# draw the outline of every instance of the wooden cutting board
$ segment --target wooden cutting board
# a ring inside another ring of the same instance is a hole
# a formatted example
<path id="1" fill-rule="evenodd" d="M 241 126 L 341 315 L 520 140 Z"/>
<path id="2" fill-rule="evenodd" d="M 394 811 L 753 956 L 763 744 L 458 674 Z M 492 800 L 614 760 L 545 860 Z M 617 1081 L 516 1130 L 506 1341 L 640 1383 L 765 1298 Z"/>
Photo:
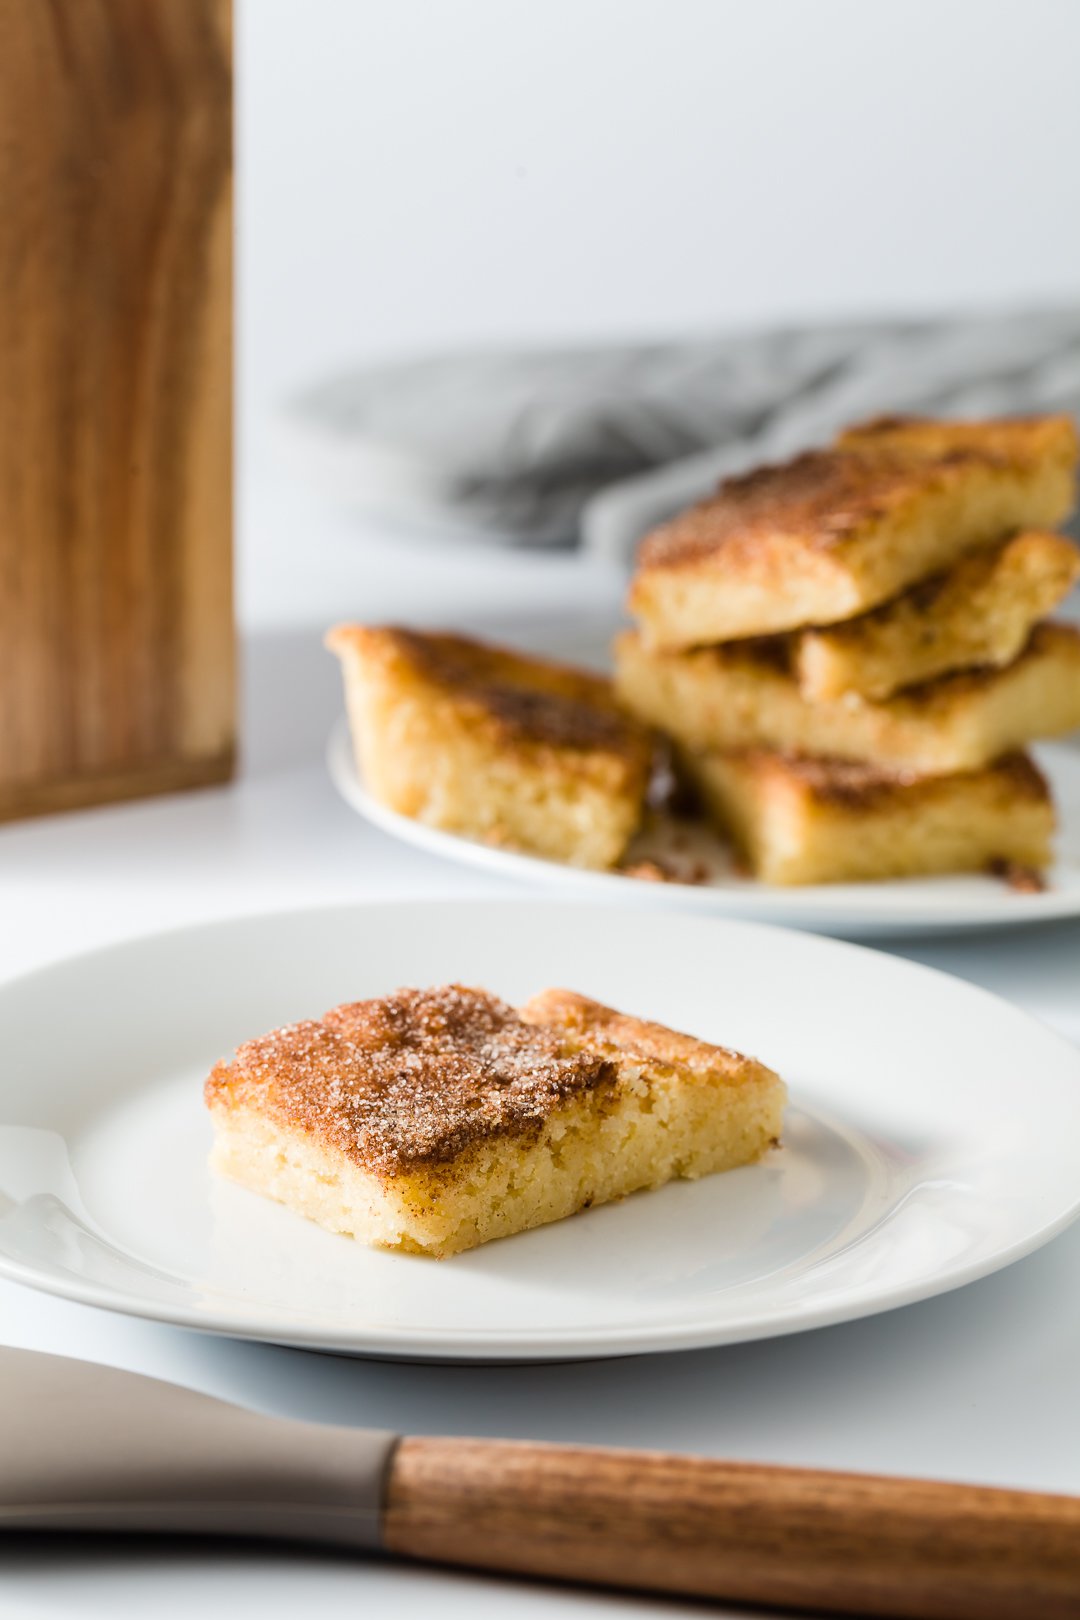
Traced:
<path id="1" fill-rule="evenodd" d="M 0 819 L 220 781 L 232 772 L 235 737 L 232 565 L 231 15 L 226 0 L 0 0 L 0 583 Z"/>

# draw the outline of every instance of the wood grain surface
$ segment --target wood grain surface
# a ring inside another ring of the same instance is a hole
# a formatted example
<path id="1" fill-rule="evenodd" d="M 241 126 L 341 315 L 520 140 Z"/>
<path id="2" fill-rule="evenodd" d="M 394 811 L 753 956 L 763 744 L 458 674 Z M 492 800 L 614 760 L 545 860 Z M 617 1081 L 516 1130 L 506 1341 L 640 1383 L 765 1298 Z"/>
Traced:
<path id="1" fill-rule="evenodd" d="M 936 1620 L 1067 1620 L 1080 1616 L 1080 1501 L 1064 1497 L 940 1483 L 768 1467 L 651 1454 L 471 1440 L 406 1439 L 395 1453 L 383 1519 L 385 1546 L 398 1555 L 456 1565 L 793 1609 Z"/>
<path id="2" fill-rule="evenodd" d="M 0 0 L 0 714 L 0 818 L 222 779 L 231 770 L 235 724 L 232 580 L 231 14 L 225 0 Z"/>

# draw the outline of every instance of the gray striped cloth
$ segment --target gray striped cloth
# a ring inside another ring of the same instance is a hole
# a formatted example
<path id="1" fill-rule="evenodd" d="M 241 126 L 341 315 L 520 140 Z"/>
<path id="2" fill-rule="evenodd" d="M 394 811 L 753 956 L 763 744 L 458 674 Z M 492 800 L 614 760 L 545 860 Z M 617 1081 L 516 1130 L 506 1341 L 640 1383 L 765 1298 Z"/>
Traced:
<path id="1" fill-rule="evenodd" d="M 1080 314 L 1080 309 L 979 318 L 853 323 L 633 346 L 443 355 L 359 369 L 313 387 L 287 406 L 284 425 L 288 444 L 326 488 L 384 519 L 456 535 L 486 535 L 505 544 L 569 545 L 612 559 L 628 561 L 638 540 L 650 527 L 708 492 L 722 476 L 826 442 L 844 425 L 884 411 L 976 416 L 1066 410 L 1080 415 Z"/>

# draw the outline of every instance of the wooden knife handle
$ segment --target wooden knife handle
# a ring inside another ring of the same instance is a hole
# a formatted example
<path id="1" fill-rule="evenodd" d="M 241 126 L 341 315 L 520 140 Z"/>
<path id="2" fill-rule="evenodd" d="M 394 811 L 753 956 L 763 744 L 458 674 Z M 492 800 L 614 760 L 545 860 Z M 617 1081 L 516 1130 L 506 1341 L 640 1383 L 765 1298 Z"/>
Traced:
<path id="1" fill-rule="evenodd" d="M 389 1475 L 383 1522 L 383 1545 L 397 1555 L 489 1570 L 794 1609 L 924 1620 L 1074 1620 L 1080 1617 L 1080 1499 L 963 1485 L 742 1464 L 660 1454 L 461 1439 L 412 1439 L 399 1443 Z"/>

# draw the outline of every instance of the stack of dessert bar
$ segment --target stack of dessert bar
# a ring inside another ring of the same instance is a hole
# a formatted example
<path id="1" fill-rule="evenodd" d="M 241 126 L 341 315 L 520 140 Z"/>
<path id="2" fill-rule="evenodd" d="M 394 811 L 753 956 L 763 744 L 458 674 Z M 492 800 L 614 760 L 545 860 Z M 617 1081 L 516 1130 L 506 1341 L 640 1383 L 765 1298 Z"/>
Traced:
<path id="1" fill-rule="evenodd" d="M 1048 787 L 1024 746 L 1080 727 L 1080 631 L 1045 619 L 1080 577 L 1080 553 L 1054 531 L 1074 505 L 1079 441 L 1071 418 L 1056 416 L 977 423 L 884 419 L 847 431 L 832 448 L 726 481 L 713 497 L 671 521 L 644 541 L 629 599 L 637 627 L 616 642 L 616 692 L 627 710 L 668 734 L 687 777 L 757 876 L 774 883 L 810 883 L 982 869 L 995 864 L 1035 871 L 1048 864 L 1054 819 Z"/>

